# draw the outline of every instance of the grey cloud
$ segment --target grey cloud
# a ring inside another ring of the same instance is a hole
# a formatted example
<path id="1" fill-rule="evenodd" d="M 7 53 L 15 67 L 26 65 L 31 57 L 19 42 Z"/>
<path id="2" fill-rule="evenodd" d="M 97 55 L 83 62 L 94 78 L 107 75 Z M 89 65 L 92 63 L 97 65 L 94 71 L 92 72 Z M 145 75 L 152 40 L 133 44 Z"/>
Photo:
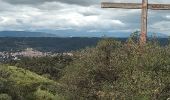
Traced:
<path id="1" fill-rule="evenodd" d="M 100 6 L 100 2 L 103 1 L 109 1 L 107 0 L 0 0 L 0 8 L 4 12 L 0 11 L 0 29 L 15 29 L 13 30 L 17 29 L 30 30 L 28 29 L 36 30 L 41 29 L 56 30 L 57 28 L 62 29 L 69 29 L 82 30 L 89 31 L 87 30 L 104 31 L 111 31 L 109 30 L 118 31 L 127 31 L 131 32 L 136 30 L 140 28 L 140 17 L 141 11 L 139 10 L 131 10 L 109 9 L 101 9 Z M 169 22 L 165 21 L 170 21 L 169 12 L 170 11 L 150 11 L 149 9 L 149 26 L 148 24 L 149 30 L 159 32 L 164 32 L 163 30 L 168 31 L 166 30 L 170 31 L 169 26 Z M 110 1 L 121 2 L 140 2 L 143 0 L 112 0 Z M 155 0 L 154 3 L 157 2 L 161 3 L 161 0 Z M 168 0 L 164 0 L 165 2 L 170 1 Z"/>
<path id="2" fill-rule="evenodd" d="M 86 6 L 93 5 L 101 2 L 98 0 L 4 0 L 2 1 L 7 2 L 11 4 L 31 4 L 32 5 L 37 4 L 41 4 L 47 2 L 59 2 L 69 4 L 81 5 Z"/>
<path id="3" fill-rule="evenodd" d="M 103 2 L 101 1 L 106 2 L 104 1 L 108 2 L 106 1 L 115 2 L 133 2 L 140 3 L 143 1 L 141 0 L 3 0 L 1 1 L 7 2 L 11 4 L 30 4 L 32 5 L 37 4 L 41 4 L 47 2 L 59 2 L 68 4 L 72 4 L 86 6 L 100 4 L 100 2 Z M 149 3 L 169 3 L 169 0 L 151 0 L 153 1 L 149 1 Z"/>
<path id="4" fill-rule="evenodd" d="M 70 4 L 74 4 L 87 6 L 97 4 L 101 3 L 100 2 L 100 0 L 57 0 L 57 1 Z"/>
<path id="5" fill-rule="evenodd" d="M 12 4 L 41 4 L 45 2 L 46 2 L 59 1 L 57 0 L 2 0 L 2 1 Z"/>

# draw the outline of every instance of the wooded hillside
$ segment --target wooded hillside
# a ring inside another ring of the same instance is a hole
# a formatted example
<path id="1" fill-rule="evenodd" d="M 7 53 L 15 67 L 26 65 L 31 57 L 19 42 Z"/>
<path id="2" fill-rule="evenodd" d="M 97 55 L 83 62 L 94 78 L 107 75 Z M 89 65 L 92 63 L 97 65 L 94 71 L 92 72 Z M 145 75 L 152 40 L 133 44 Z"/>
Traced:
<path id="1" fill-rule="evenodd" d="M 154 40 L 148 42 L 145 46 L 141 47 L 138 44 L 136 37 L 132 37 L 126 42 L 122 42 L 111 39 L 105 39 L 99 42 L 96 47 L 88 48 L 78 51 L 74 52 L 72 57 L 68 56 L 59 56 L 55 58 L 25 58 L 22 60 L 17 62 L 13 62 L 0 66 L 0 99 L 3 98 L 2 100 L 68 100 L 165 100 L 170 97 L 170 45 L 164 46 L 159 45 L 158 41 Z"/>

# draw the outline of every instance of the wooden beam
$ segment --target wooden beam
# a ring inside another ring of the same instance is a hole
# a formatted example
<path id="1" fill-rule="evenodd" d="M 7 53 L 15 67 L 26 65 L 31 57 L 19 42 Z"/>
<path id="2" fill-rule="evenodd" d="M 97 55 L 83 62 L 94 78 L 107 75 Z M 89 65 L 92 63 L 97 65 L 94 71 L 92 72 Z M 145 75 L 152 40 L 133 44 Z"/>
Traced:
<path id="1" fill-rule="evenodd" d="M 142 9 L 142 4 L 138 3 L 120 3 L 106 2 L 102 2 L 101 5 L 102 8 L 115 8 L 130 9 Z M 148 9 L 155 10 L 170 10 L 170 4 L 148 4 Z"/>
<path id="2" fill-rule="evenodd" d="M 101 5 L 102 8 L 116 8 L 129 9 L 141 9 L 141 7 L 142 9 L 141 4 L 137 3 L 116 3 L 106 2 L 102 2 Z"/>
<path id="3" fill-rule="evenodd" d="M 141 22 L 141 28 L 140 41 L 140 45 L 144 45 L 146 43 L 147 35 L 147 21 L 148 7 L 148 0 L 142 0 L 142 9 Z"/>
<path id="4" fill-rule="evenodd" d="M 148 4 L 148 9 L 155 10 L 170 10 L 170 4 Z"/>

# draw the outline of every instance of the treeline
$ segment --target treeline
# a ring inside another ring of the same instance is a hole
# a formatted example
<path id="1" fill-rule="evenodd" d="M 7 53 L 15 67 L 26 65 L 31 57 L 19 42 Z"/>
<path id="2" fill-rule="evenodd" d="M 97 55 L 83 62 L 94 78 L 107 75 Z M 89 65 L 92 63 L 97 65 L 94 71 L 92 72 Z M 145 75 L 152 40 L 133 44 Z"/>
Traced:
<path id="1" fill-rule="evenodd" d="M 54 57 L 46 56 L 48 57 L 21 57 L 20 60 L 9 60 L 0 65 L 0 100 L 62 100 L 66 99 L 61 95 L 60 96 L 60 92 L 62 89 L 60 83 L 58 83 L 58 80 L 62 77 L 62 73 L 63 69 L 70 65 L 70 64 L 73 60 L 73 56 L 63 55 L 61 54 Z"/>
<path id="2" fill-rule="evenodd" d="M 87 47 L 92 47 L 96 46 L 97 42 L 103 39 L 103 38 L 85 38 L 77 37 L 69 38 L 65 38 L 47 37 L 17 37 L 0 37 L 0 51 L 13 52 L 19 51 L 23 50 L 27 48 L 32 48 L 39 51 L 46 52 L 68 52 L 83 49 Z M 157 39 L 160 43 L 162 45 L 167 45 L 168 39 L 169 38 L 160 38 L 158 39 Z M 120 41 L 124 42 L 128 39 L 126 38 L 116 38 L 114 39 Z"/>
<path id="3" fill-rule="evenodd" d="M 78 37 L 72 38 L 65 38 L 47 37 L 17 37 L 0 37 L 0 51 L 6 51 L 6 52 L 10 51 L 15 52 L 15 51 L 19 51 L 23 50 L 27 48 L 32 48 L 39 51 L 46 52 L 68 52 L 77 50 L 82 49 L 88 46 L 89 47 L 95 46 L 100 39 L 101 38 L 82 38 Z"/>
<path id="4" fill-rule="evenodd" d="M 0 98 L 8 98 L 7 100 L 69 100 L 167 100 L 170 96 L 170 43 L 162 47 L 158 41 L 154 39 L 150 40 L 147 44 L 141 47 L 139 45 L 136 37 L 133 36 L 125 42 L 121 42 L 113 39 L 104 39 L 97 43 L 96 47 L 87 48 L 73 53 L 73 56 L 66 56 L 62 55 L 54 57 L 32 58 L 24 58 L 19 61 L 7 63 L 9 64 L 0 67 Z"/>
<path id="5" fill-rule="evenodd" d="M 49 56 L 43 57 L 21 57 L 20 60 L 10 60 L 7 62 L 4 63 L 7 64 L 28 70 L 29 70 L 40 75 L 42 75 L 48 78 L 55 80 L 59 79 L 61 76 L 61 71 L 73 61 L 73 57 L 68 55 L 59 54 L 59 55 L 53 57 Z"/>

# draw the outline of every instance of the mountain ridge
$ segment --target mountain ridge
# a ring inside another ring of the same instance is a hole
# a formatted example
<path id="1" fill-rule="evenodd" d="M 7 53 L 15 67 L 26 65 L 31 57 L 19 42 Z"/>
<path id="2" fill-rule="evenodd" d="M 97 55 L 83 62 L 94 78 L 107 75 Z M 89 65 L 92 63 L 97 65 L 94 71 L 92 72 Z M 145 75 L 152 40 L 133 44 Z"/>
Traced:
<path id="1" fill-rule="evenodd" d="M 55 36 L 57 35 L 48 33 L 42 32 L 38 32 L 24 31 L 0 31 L 0 37 L 57 37 Z"/>
<path id="2" fill-rule="evenodd" d="M 129 32 L 109 32 L 104 34 L 100 32 L 90 32 L 74 31 L 44 31 L 46 32 L 40 31 L 41 32 L 33 31 L 0 31 L 0 37 L 106 37 L 104 36 L 108 37 L 123 38 L 127 38 L 132 34 Z M 156 34 L 149 32 L 148 33 L 148 37 L 152 37 L 155 36 L 159 38 L 168 38 L 168 35 L 167 35 L 160 33 L 154 33 Z"/>

